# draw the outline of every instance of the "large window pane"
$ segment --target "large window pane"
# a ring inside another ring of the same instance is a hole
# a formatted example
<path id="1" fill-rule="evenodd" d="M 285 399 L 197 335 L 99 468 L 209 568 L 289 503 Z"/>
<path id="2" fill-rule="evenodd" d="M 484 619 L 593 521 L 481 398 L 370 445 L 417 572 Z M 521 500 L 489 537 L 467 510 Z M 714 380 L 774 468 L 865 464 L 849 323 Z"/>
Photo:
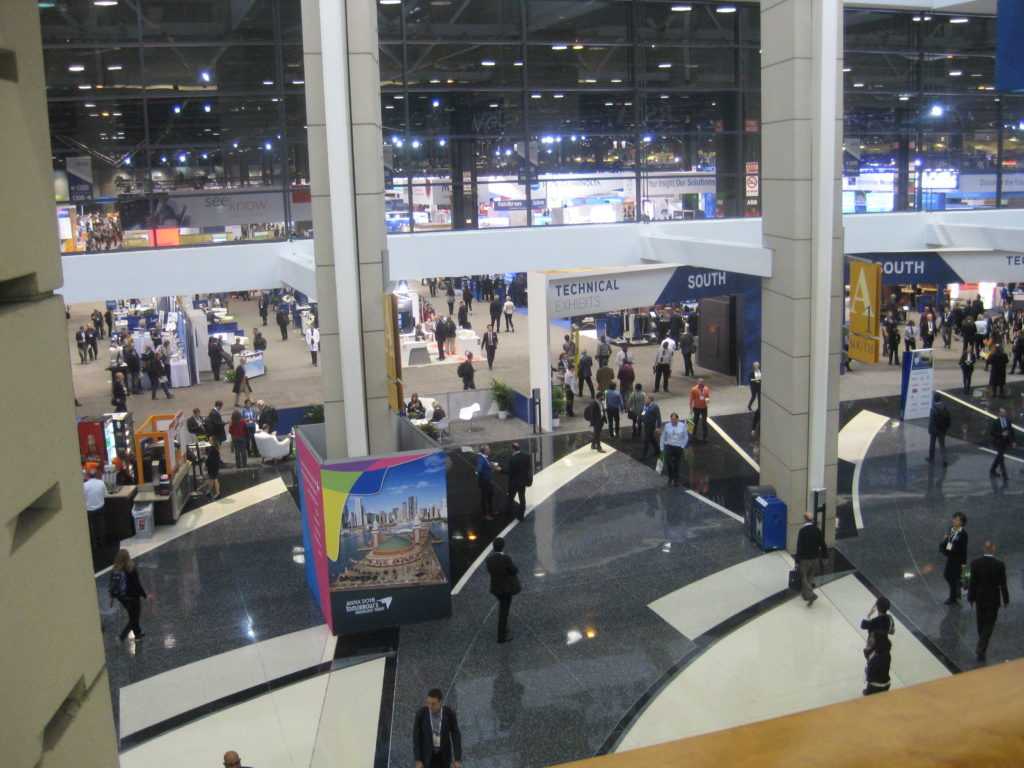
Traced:
<path id="1" fill-rule="evenodd" d="M 278 87 L 274 47 L 259 45 L 206 47 L 202 46 L 146 48 L 145 61 L 147 85 L 150 90 L 207 91 L 273 91 Z"/>
<path id="2" fill-rule="evenodd" d="M 562 0 L 527 0 L 527 35 L 528 39 L 570 44 L 575 43 L 624 42 L 630 38 L 632 3 L 621 0 L 581 0 L 577 2 Z"/>
<path id="3" fill-rule="evenodd" d="M 441 84 L 479 88 L 519 88 L 522 81 L 521 58 L 521 47 L 517 45 L 473 44 L 409 44 L 406 53 L 408 64 L 408 86 L 413 87 L 428 87 Z"/>
<path id="4" fill-rule="evenodd" d="M 633 84 L 632 63 L 632 48 L 624 46 L 588 46 L 580 44 L 575 46 L 549 45 L 529 45 L 527 53 L 527 75 L 529 88 L 585 88 L 598 89 L 604 87 L 621 88 L 628 87 Z"/>
<path id="5" fill-rule="evenodd" d="M 409 39 L 445 40 L 460 39 L 487 40 L 518 40 L 521 35 L 521 16 L 519 0 L 488 0 L 488 2 L 438 2 L 406 4 L 408 16 L 406 24 Z"/>
<path id="6" fill-rule="evenodd" d="M 66 44 L 84 43 L 97 44 L 138 41 L 138 21 L 134 3 L 121 2 L 114 6 L 99 6 L 88 0 L 65 0 L 61 2 L 39 3 L 43 43 Z"/>
<path id="7" fill-rule="evenodd" d="M 118 94 L 141 94 L 143 83 L 138 48 L 122 47 L 103 48 L 54 48 L 44 50 L 44 63 L 48 97 L 58 97 L 103 96 L 108 97 Z"/>
<path id="8" fill-rule="evenodd" d="M 246 41 L 274 41 L 276 0 L 248 0 L 244 3 L 209 0 L 202 2 L 183 2 L 179 0 L 145 0 L 139 4 L 143 20 L 142 27 L 143 37 L 145 41 L 178 43 L 195 42 Z M 290 15 L 289 31 L 293 36 L 295 15 L 293 11 Z"/>
<path id="9" fill-rule="evenodd" d="M 726 3 L 707 3 L 695 2 L 685 3 L 660 1 L 642 3 L 640 37 L 645 42 L 672 44 L 688 43 L 707 44 L 732 43 L 737 40 L 737 25 L 751 29 L 752 41 L 757 42 L 758 7 L 754 6 L 742 6 L 732 13 L 717 12 Z"/>

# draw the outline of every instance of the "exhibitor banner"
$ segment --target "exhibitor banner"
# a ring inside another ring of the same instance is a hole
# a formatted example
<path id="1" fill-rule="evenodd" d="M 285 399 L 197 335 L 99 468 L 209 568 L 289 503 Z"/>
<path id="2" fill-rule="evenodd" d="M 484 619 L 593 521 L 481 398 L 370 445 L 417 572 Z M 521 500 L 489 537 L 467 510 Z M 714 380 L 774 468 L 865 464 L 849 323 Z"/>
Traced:
<path id="1" fill-rule="evenodd" d="M 901 396 L 901 416 L 903 420 L 929 417 L 933 396 L 933 349 L 916 350 L 904 355 L 903 362 Z"/>

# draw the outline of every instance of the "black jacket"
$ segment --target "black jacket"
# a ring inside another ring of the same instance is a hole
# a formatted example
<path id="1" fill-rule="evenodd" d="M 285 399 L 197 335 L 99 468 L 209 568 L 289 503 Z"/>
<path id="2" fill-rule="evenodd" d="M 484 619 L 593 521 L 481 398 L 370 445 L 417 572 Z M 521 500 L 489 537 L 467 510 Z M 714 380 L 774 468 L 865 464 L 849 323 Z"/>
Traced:
<path id="1" fill-rule="evenodd" d="M 1006 435 L 1003 434 L 1004 431 L 998 417 L 992 421 L 990 429 L 990 436 L 992 437 L 994 447 L 998 450 L 1005 450 L 1013 445 L 1013 425 L 1011 417 L 1006 416 L 1007 424 Z"/>
<path id="2" fill-rule="evenodd" d="M 986 607 L 999 606 L 1001 596 L 1004 605 L 1009 603 L 1005 566 L 1003 562 L 992 556 L 984 556 L 975 560 L 971 563 L 968 593 L 968 602 L 972 604 L 977 603 L 982 606 Z"/>
<path id="3" fill-rule="evenodd" d="M 462 746 L 461 733 L 455 711 L 447 706 L 442 706 L 442 716 L 440 734 L 441 765 L 447 768 L 456 760 L 462 762 Z M 420 762 L 425 766 L 430 765 L 433 748 L 433 739 L 429 708 L 425 706 L 420 708 L 415 717 L 413 735 L 414 760 Z"/>
<path id="4" fill-rule="evenodd" d="M 225 426 L 221 413 L 214 407 L 209 413 L 206 419 L 206 428 L 208 437 L 215 437 L 222 443 L 226 441 L 226 435 Z"/>
<path id="5" fill-rule="evenodd" d="M 520 585 L 517 575 L 519 570 L 511 558 L 503 552 L 494 551 L 487 557 L 485 562 L 490 578 L 490 593 L 496 596 L 513 595 L 520 591 Z"/>
<path id="6" fill-rule="evenodd" d="M 796 552 L 794 556 L 795 561 L 812 560 L 816 558 L 827 559 L 828 553 L 824 535 L 813 523 L 807 523 L 800 528 L 797 539 Z"/>
<path id="7" fill-rule="evenodd" d="M 941 401 L 934 403 L 930 411 L 928 428 L 929 434 L 938 435 L 944 435 L 949 428 L 952 419 L 944 402 Z"/>
<path id="8" fill-rule="evenodd" d="M 962 568 L 967 563 L 968 532 L 965 528 L 961 527 L 958 534 L 954 535 L 953 528 L 948 532 L 941 543 L 940 550 L 947 558 L 944 570 L 944 576 L 947 580 L 959 578 Z M 952 540 L 952 546 L 947 546 Z"/>
<path id="9" fill-rule="evenodd" d="M 276 410 L 273 406 L 267 405 L 258 416 L 257 423 L 258 427 L 267 432 L 276 432 L 278 420 L 278 415 Z"/>
<path id="10" fill-rule="evenodd" d="M 510 457 L 506 471 L 509 477 L 508 484 L 510 489 L 527 486 L 532 476 L 532 463 L 530 455 L 520 450 L 513 453 Z"/>

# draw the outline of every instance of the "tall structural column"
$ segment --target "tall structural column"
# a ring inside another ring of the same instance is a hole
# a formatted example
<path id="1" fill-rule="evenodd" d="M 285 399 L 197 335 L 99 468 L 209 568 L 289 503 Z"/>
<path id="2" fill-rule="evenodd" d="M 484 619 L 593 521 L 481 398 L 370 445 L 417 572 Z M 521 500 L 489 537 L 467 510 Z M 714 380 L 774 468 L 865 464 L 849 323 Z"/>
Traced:
<path id="1" fill-rule="evenodd" d="M 389 415 L 386 379 L 383 294 L 387 289 L 383 158 L 381 127 L 376 3 L 372 0 L 302 0 L 306 101 L 314 230 L 315 267 L 321 338 L 321 362 L 324 387 L 327 454 L 330 458 L 389 452 L 395 448 L 393 420 Z"/>
<path id="2" fill-rule="evenodd" d="M 773 485 L 789 508 L 788 546 L 792 550 L 804 512 L 812 507 L 811 488 L 827 488 L 826 536 L 830 544 L 834 539 L 842 296 L 842 222 L 840 211 L 842 8 L 840 0 L 761 0 L 762 65 L 762 181 L 764 246 L 774 251 L 773 276 L 762 284 L 762 366 L 766 376 L 762 386 L 761 483 Z"/>
<path id="3" fill-rule="evenodd" d="M 55 291 L 63 282 L 56 227 L 43 60 L 38 3 L 33 0 L 5 0 L 0 3 L 0 149 L 6 181 L 0 187 L 0 229 L 7 234 L 0 263 L 0 342 L 4 388 L 0 403 L 0 420 L 11 437 L 0 442 L 0 461 L 4 474 L 0 506 L 0 691 L 0 763 L 7 768 L 59 765 L 117 766 L 117 748 L 92 562 L 75 423 L 74 398 L 63 300 Z"/>

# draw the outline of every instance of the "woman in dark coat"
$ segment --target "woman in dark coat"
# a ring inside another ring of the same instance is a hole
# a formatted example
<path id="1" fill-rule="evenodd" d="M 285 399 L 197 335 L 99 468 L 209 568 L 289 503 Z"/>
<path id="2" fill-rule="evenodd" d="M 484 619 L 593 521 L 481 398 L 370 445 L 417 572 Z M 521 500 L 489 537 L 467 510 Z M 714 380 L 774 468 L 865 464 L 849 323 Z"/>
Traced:
<path id="1" fill-rule="evenodd" d="M 220 495 L 219 478 L 219 474 L 220 470 L 224 465 L 220 455 L 220 440 L 214 436 L 210 436 L 210 446 L 207 451 L 205 465 L 208 481 L 208 494 L 211 499 L 215 499 Z"/>
<path id="2" fill-rule="evenodd" d="M 111 572 L 109 590 L 111 606 L 116 598 L 125 609 L 128 615 L 128 621 L 118 636 L 120 640 L 124 641 L 131 630 L 136 641 L 145 636 L 140 627 L 141 605 L 141 600 L 149 597 L 141 583 L 138 573 L 127 549 L 121 549 L 116 556 Z"/>
<path id="3" fill-rule="evenodd" d="M 1009 363 L 1009 358 L 998 343 L 993 348 L 988 358 L 987 362 L 990 372 L 989 383 L 991 397 L 998 397 L 1003 395 L 1006 381 L 1006 370 Z"/>
<path id="4" fill-rule="evenodd" d="M 940 544 L 939 550 L 946 558 L 943 575 L 949 586 L 949 596 L 944 604 L 951 605 L 958 603 L 961 584 L 962 572 L 967 562 L 967 556 L 968 534 L 965 527 L 967 520 L 966 514 L 958 512 L 953 515 L 951 527 Z"/>

